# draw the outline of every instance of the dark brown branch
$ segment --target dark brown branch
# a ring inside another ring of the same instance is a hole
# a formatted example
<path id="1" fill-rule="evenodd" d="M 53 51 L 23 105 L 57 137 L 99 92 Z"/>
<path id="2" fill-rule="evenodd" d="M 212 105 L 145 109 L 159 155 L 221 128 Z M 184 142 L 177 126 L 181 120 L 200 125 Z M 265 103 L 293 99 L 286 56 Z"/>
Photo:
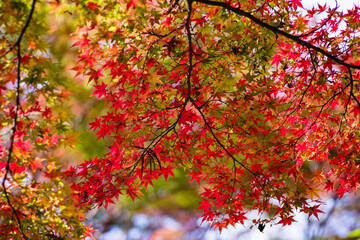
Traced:
<path id="1" fill-rule="evenodd" d="M 354 82 L 351 69 L 350 67 L 347 67 L 349 75 L 350 80 L 350 84 L 351 88 L 350 93 L 351 97 L 355 100 L 358 105 L 359 109 L 360 107 L 360 102 L 357 98 L 353 92 L 353 82 Z"/>
<path id="2" fill-rule="evenodd" d="M 16 47 L 17 47 L 17 73 L 16 96 L 15 110 L 14 120 L 14 124 L 12 128 L 12 134 L 10 138 L 10 145 L 7 159 L 6 164 L 6 168 L 4 177 L 2 182 L 2 186 L 4 190 L 4 194 L 8 204 L 12 211 L 14 215 L 19 228 L 19 230 L 23 238 L 27 240 L 30 239 L 25 234 L 23 230 L 22 225 L 18 213 L 15 208 L 12 204 L 6 186 L 7 175 L 10 173 L 10 168 L 11 156 L 13 152 L 14 143 L 17 126 L 18 112 L 20 105 L 20 93 L 21 71 L 21 42 L 26 31 L 30 24 L 35 8 L 36 0 L 33 0 L 30 12 L 25 25 L 22 30 L 16 42 L 5 54 L 5 55 Z"/>
<path id="3" fill-rule="evenodd" d="M 252 21 L 256 24 L 269 30 L 276 34 L 282 35 L 288 39 L 290 39 L 299 44 L 307 48 L 312 49 L 324 55 L 333 61 L 340 65 L 350 68 L 356 69 L 360 69 L 360 66 L 355 65 L 347 63 L 344 61 L 336 57 L 324 50 L 316 46 L 312 45 L 312 44 L 301 39 L 301 37 L 296 36 L 281 30 L 280 29 L 265 22 L 259 19 L 253 15 L 249 12 L 247 12 L 239 8 L 233 7 L 229 4 L 224 2 L 220 2 L 209 0 L 193 0 L 196 2 L 202 3 L 208 5 L 221 7 L 230 11 L 240 16 L 246 17 Z"/>
<path id="4" fill-rule="evenodd" d="M 191 92 L 191 75 L 193 67 L 193 52 L 191 35 L 191 31 L 190 27 L 191 21 L 192 8 L 193 0 L 188 0 L 188 14 L 185 25 L 187 31 L 187 35 L 189 47 L 189 59 L 188 74 L 187 79 L 188 95 L 187 100 L 189 100 Z"/>

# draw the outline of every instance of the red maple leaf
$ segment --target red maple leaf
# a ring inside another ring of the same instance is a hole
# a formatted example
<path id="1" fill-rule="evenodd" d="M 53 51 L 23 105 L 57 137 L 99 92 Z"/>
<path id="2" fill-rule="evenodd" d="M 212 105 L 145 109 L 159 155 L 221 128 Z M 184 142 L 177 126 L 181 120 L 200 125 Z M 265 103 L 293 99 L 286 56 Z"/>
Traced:
<path id="1" fill-rule="evenodd" d="M 137 1 L 135 0 L 131 0 L 127 3 L 126 8 L 127 10 L 132 7 L 135 8 L 137 3 Z"/>
<path id="2" fill-rule="evenodd" d="M 282 226 L 290 225 L 294 222 L 295 222 L 294 218 L 293 220 L 294 216 L 290 216 L 288 217 L 283 217 L 278 223 L 278 224 L 282 224 Z"/>
<path id="3" fill-rule="evenodd" d="M 93 86 L 97 89 L 93 92 L 92 96 L 94 95 L 98 95 L 97 99 L 101 98 L 102 96 L 106 96 L 107 92 L 107 88 L 106 90 L 107 85 L 103 82 L 102 81 L 101 85 L 95 85 Z"/>
<path id="4" fill-rule="evenodd" d="M 301 1 L 302 0 L 293 0 L 292 3 L 291 2 L 293 8 L 297 8 L 298 7 L 303 8 Z"/>
<path id="5" fill-rule="evenodd" d="M 170 16 L 168 16 L 164 19 L 166 20 L 163 20 L 161 24 L 162 24 L 163 28 L 168 27 L 171 25 L 172 21 L 172 17 Z"/>
<path id="6" fill-rule="evenodd" d="M 98 7 L 98 5 L 97 4 L 92 2 L 88 2 L 87 4 L 87 8 L 93 10 L 97 9 Z"/>

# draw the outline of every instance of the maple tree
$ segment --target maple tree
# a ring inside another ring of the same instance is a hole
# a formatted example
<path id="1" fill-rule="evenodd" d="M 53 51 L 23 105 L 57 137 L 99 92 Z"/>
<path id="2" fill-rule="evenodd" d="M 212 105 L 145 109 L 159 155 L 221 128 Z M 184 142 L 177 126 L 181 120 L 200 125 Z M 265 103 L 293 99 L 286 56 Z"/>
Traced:
<path id="1" fill-rule="evenodd" d="M 69 88 L 71 84 L 62 73 L 63 68 L 56 58 L 55 49 L 51 44 L 55 43 L 57 39 L 48 39 L 49 32 L 53 30 L 48 23 L 56 17 L 56 12 L 51 12 L 49 3 L 37 1 L 9 1 L 5 0 L 0 2 L 0 70 L 1 74 L 0 83 L 0 120 L 1 124 L 0 133 L 0 175 L 1 179 L 0 214 L 0 239 L 82 239 L 91 233 L 90 227 L 85 226 L 84 215 L 87 209 L 79 203 L 76 199 L 71 197 L 73 193 L 70 183 L 65 181 L 64 164 L 54 150 L 67 145 L 72 146 L 74 134 L 70 126 L 70 117 L 67 111 L 65 102 L 69 97 Z"/>
<path id="2" fill-rule="evenodd" d="M 257 210 L 260 217 L 252 221 L 262 230 L 267 223 L 276 223 L 285 226 L 293 222 L 295 209 L 318 218 L 322 192 L 333 191 L 340 197 L 347 192 L 357 190 L 360 176 L 359 163 L 359 115 L 360 111 L 359 88 L 360 71 L 359 52 L 359 7 L 343 12 L 325 5 L 304 9 L 300 0 L 258 0 L 222 1 L 203 0 L 145 1 L 138 0 L 74 1 L 29 2 L 8 0 L 1 3 L 1 98 L 2 146 L 1 150 L 2 198 L 1 215 L 6 216 L 1 231 L 11 236 L 18 234 L 23 238 L 44 236 L 61 237 L 67 234 L 74 234 L 73 238 L 91 234 L 84 226 L 82 213 L 94 205 L 106 206 L 124 193 L 134 199 L 162 176 L 167 180 L 175 168 L 182 168 L 189 172 L 189 177 L 203 187 L 199 207 L 203 212 L 203 220 L 210 222 L 218 229 L 244 222 L 248 211 Z M 76 63 L 72 69 L 78 78 L 85 77 L 94 87 L 94 96 L 106 102 L 106 113 L 96 118 L 90 125 L 99 141 L 105 138 L 109 141 L 107 153 L 103 156 L 97 156 L 67 170 L 51 153 L 60 144 L 71 143 L 71 132 L 67 123 L 66 109 L 60 108 L 67 97 L 68 82 L 58 77 L 61 67 L 53 61 L 52 54 L 48 52 L 46 36 L 49 32 L 44 21 L 49 13 L 59 16 L 76 17 L 76 31 L 71 34 L 73 46 L 78 52 Z M 31 230 L 30 225 L 40 226 Z"/>

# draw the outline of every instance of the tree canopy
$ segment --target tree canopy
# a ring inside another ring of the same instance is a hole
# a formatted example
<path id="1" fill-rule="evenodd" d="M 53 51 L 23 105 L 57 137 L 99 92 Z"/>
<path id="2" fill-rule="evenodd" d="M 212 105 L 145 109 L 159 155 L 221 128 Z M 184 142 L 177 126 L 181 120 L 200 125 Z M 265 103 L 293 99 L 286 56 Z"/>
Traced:
<path id="1" fill-rule="evenodd" d="M 345 12 L 338 10 L 338 6 L 317 5 L 311 9 L 305 9 L 300 0 L 228 0 L 224 1 L 202 0 L 145 1 L 141 0 L 105 0 L 41 1 L 3 0 L 0 4 L 0 115 L 1 125 L 0 168 L 1 182 L 0 233 L 11 239 L 80 239 L 91 234 L 92 228 L 85 224 L 84 213 L 94 207 L 106 206 L 125 194 L 133 199 L 141 196 L 153 182 L 163 177 L 166 181 L 174 176 L 174 169 L 182 169 L 201 187 L 199 208 L 203 213 L 203 220 L 220 229 L 246 221 L 250 210 L 257 210 L 260 217 L 251 220 L 261 230 L 268 224 L 291 225 L 296 210 L 318 218 L 322 197 L 328 192 L 335 192 L 340 199 L 345 193 L 358 190 L 360 176 L 360 140 L 359 121 L 360 39 L 359 34 L 360 8 L 356 6 Z M 59 148 L 74 147 L 77 140 L 69 112 L 72 102 L 71 93 L 76 91 L 76 85 L 83 80 L 94 87 L 95 103 L 84 111 L 94 108 L 97 102 L 106 102 L 89 126 L 98 140 L 90 146 L 103 142 L 106 150 L 78 164 L 59 158 Z M 59 31 L 68 37 L 59 42 Z"/>

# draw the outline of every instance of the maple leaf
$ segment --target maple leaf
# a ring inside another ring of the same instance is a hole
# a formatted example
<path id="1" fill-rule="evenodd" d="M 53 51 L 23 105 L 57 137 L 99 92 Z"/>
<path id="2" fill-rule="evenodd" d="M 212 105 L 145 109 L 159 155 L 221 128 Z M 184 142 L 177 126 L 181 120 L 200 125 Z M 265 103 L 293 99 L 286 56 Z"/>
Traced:
<path id="1" fill-rule="evenodd" d="M 20 174 L 26 170 L 26 168 L 22 166 L 19 166 L 17 163 L 13 162 L 14 163 L 10 163 L 10 169 L 15 173 Z"/>
<path id="2" fill-rule="evenodd" d="M 35 172 L 37 169 L 38 168 L 42 169 L 44 167 L 42 163 L 43 160 L 39 158 L 36 157 L 32 163 L 32 164 L 31 166 L 33 171 Z"/>
<path id="3" fill-rule="evenodd" d="M 130 10 L 128 9 L 132 7 L 135 8 L 137 4 L 137 1 L 135 0 L 131 0 L 127 3 L 126 8 L 128 10 Z"/>
<path id="4" fill-rule="evenodd" d="M 197 181 L 199 185 L 200 185 L 200 184 L 202 177 L 203 173 L 199 171 L 193 171 L 188 174 L 191 176 L 190 181 L 191 182 L 195 180 Z"/>
<path id="5" fill-rule="evenodd" d="M 97 99 L 99 99 L 103 96 L 106 96 L 107 92 L 107 85 L 103 82 L 102 81 L 101 85 L 95 85 L 93 86 L 97 89 L 93 92 L 92 96 L 94 95 L 98 95 Z"/>
<path id="6" fill-rule="evenodd" d="M 360 114 L 360 106 L 356 106 L 358 105 L 354 106 L 354 108 L 349 112 L 353 113 L 355 118 Z"/>
<path id="7" fill-rule="evenodd" d="M 321 192 L 321 189 L 320 189 L 316 187 L 310 187 L 310 189 L 309 187 L 307 191 L 306 191 L 310 198 L 310 199 L 315 200 L 313 199 L 317 198 L 319 199 L 320 197 L 319 192 Z"/>
<path id="8" fill-rule="evenodd" d="M 339 187 L 337 190 L 336 194 L 334 194 L 338 196 L 338 199 L 341 199 L 342 198 L 344 194 L 348 192 L 348 191 L 349 190 L 344 187 Z"/>
<path id="9" fill-rule="evenodd" d="M 271 64 L 274 65 L 275 64 L 277 68 L 282 59 L 281 55 L 277 54 L 276 54 L 272 57 L 272 61 Z"/>
<path id="10" fill-rule="evenodd" d="M 85 232 L 84 235 L 94 240 L 96 240 L 92 234 L 94 232 L 99 230 L 95 229 L 91 228 L 93 227 L 88 227 Z"/>
<path id="11" fill-rule="evenodd" d="M 174 178 L 175 176 L 173 172 L 173 169 L 176 167 L 171 166 L 167 166 L 165 169 L 164 167 L 162 171 L 161 171 L 166 181 L 167 181 L 169 175 L 173 176 Z"/>
<path id="12" fill-rule="evenodd" d="M 67 133 L 64 138 L 61 139 L 61 143 L 62 142 L 69 145 L 70 147 L 74 148 L 74 144 L 79 143 L 78 136 L 79 138 L 80 133 Z"/>
<path id="13" fill-rule="evenodd" d="M 144 195 L 141 191 L 141 187 L 137 186 L 130 186 L 126 189 L 126 193 L 130 196 L 133 201 L 136 199 L 134 198 L 139 198 L 139 196 L 143 196 Z"/>
<path id="14" fill-rule="evenodd" d="M 96 10 L 98 7 L 97 3 L 92 3 L 94 2 L 89 1 L 86 6 L 87 6 L 87 8 L 92 10 Z"/>
<path id="15" fill-rule="evenodd" d="M 179 118 L 179 123 L 182 124 L 191 124 L 195 122 L 199 119 L 199 115 L 198 117 L 195 112 L 191 110 L 185 110 L 181 116 L 180 120 Z"/>
<path id="16" fill-rule="evenodd" d="M 211 208 L 211 206 L 208 200 L 203 199 L 200 203 L 200 205 L 197 209 L 197 210 L 200 209 L 207 210 Z"/>
<path id="17" fill-rule="evenodd" d="M 319 221 L 318 214 L 319 213 L 325 213 L 319 209 L 320 205 L 321 204 L 316 204 L 318 205 L 315 205 L 311 207 L 307 208 L 307 210 L 303 212 L 307 212 L 308 214 L 309 219 L 311 215 L 315 216 Z"/>
<path id="18" fill-rule="evenodd" d="M 299 7 L 303 8 L 301 1 L 302 0 L 293 0 L 291 3 L 292 7 L 295 8 Z"/>
<path id="19" fill-rule="evenodd" d="M 161 23 L 163 27 L 163 28 L 168 27 L 171 25 L 172 21 L 172 17 L 171 16 L 167 16 Z"/>
<path id="20" fill-rule="evenodd" d="M 201 17 L 202 18 L 191 20 L 194 21 L 196 23 L 195 26 L 198 25 L 200 25 L 202 28 L 203 24 L 207 21 L 206 20 L 205 16 Z"/>
<path id="21" fill-rule="evenodd" d="M 290 217 L 285 217 L 281 219 L 278 223 L 278 224 L 282 224 L 282 226 L 290 225 L 294 222 L 296 221 L 292 218 L 295 216 L 288 216 Z"/>
<path id="22" fill-rule="evenodd" d="M 104 77 L 103 73 L 102 73 L 101 69 L 97 69 L 99 70 L 92 70 L 89 78 L 88 83 L 92 81 L 90 80 L 94 80 L 96 84 L 98 79 L 98 78 L 103 77 Z"/>

